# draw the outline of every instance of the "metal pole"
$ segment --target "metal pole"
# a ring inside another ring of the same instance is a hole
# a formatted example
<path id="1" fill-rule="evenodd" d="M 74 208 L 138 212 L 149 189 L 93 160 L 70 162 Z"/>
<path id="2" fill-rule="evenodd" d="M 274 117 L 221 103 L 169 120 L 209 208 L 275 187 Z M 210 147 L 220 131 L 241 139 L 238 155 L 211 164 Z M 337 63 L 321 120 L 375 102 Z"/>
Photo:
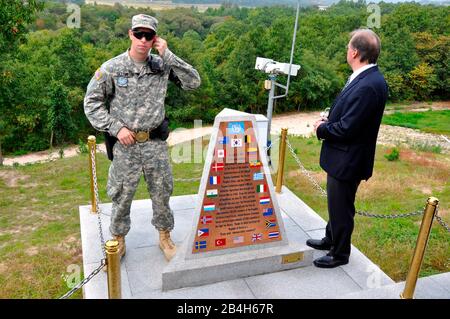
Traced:
<path id="1" fill-rule="evenodd" d="M 96 137 L 92 135 L 88 137 L 89 157 L 90 180 L 91 200 L 91 212 L 95 214 L 96 212 L 97 214 L 97 204 L 95 195 L 94 184 L 94 178 L 96 178 L 96 176 L 94 176 L 93 169 L 93 163 L 97 164 L 96 157 Z M 94 166 L 97 167 L 97 165 Z"/>
<path id="2" fill-rule="evenodd" d="M 105 245 L 107 262 L 107 275 L 108 291 L 108 295 L 109 299 L 121 299 L 121 276 L 120 265 L 119 242 L 116 240 L 108 240 Z"/>
<path id="3" fill-rule="evenodd" d="M 275 92 L 276 75 L 269 75 L 270 85 L 271 85 L 269 95 L 267 111 L 268 124 L 267 135 L 267 147 L 270 147 L 271 143 L 271 134 L 270 136 L 271 128 L 271 123 L 273 111 L 273 107 L 274 99 L 273 99 Z M 269 160 L 270 158 L 270 150 L 269 148 L 268 154 Z"/>
<path id="4" fill-rule="evenodd" d="M 281 190 L 283 183 L 284 168 L 286 149 L 286 141 L 288 128 L 283 128 L 281 132 L 279 155 L 278 171 L 277 175 L 276 190 L 277 193 L 281 193 Z"/>
<path id="5" fill-rule="evenodd" d="M 274 99 L 282 98 L 283 97 L 287 96 L 289 89 L 291 73 L 293 59 L 295 46 L 296 37 L 297 33 L 298 21 L 300 6 L 300 1 L 298 1 L 297 4 L 296 18 L 294 28 L 294 32 L 292 42 L 291 52 L 290 59 L 290 63 L 288 77 L 284 95 L 275 96 Z"/>
<path id="6" fill-rule="evenodd" d="M 300 6 L 300 1 L 297 1 L 297 6 L 296 17 L 294 27 L 294 32 L 292 40 L 291 52 L 290 57 L 290 63 L 288 75 L 287 82 L 286 86 L 279 85 L 276 81 L 276 75 L 273 74 L 269 75 L 269 79 L 271 82 L 271 87 L 268 102 L 267 116 L 268 120 L 267 141 L 267 147 L 271 147 L 271 139 L 270 134 L 271 128 L 271 124 L 273 109 L 273 104 L 274 100 L 287 96 L 289 89 L 291 73 L 293 59 L 297 32 Z M 276 84 L 285 89 L 285 93 L 279 96 L 275 96 L 275 88 Z M 270 152 L 269 148 L 268 155 L 268 161 L 271 166 Z"/>
<path id="7" fill-rule="evenodd" d="M 422 221 L 413 256 L 411 263 L 409 272 L 406 279 L 404 291 L 399 295 L 403 299 L 412 299 L 414 295 L 415 288 L 419 274 L 420 270 L 422 264 L 425 251 L 428 241 L 433 221 L 435 216 L 437 206 L 439 202 L 438 198 L 433 197 L 429 197 L 425 209 Z"/>

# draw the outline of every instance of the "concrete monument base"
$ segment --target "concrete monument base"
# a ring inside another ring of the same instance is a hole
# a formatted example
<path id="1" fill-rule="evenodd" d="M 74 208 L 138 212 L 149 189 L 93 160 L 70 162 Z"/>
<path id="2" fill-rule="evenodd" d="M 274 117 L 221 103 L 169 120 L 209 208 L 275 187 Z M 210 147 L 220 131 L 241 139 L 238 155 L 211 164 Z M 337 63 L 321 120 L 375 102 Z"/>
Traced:
<path id="1" fill-rule="evenodd" d="M 324 237 L 326 222 L 292 192 L 283 186 L 282 193 L 276 195 L 280 204 L 281 214 L 289 243 L 299 251 L 304 250 L 303 265 L 281 265 L 296 268 L 277 271 L 273 269 L 269 272 L 262 271 L 258 274 L 248 276 L 242 273 L 232 279 L 214 277 L 214 283 L 200 284 L 190 287 L 184 284 L 184 288 L 167 290 L 163 285 L 163 277 L 167 274 L 178 275 L 175 270 L 194 273 L 194 266 L 183 267 L 175 262 L 182 259 L 183 247 L 191 231 L 195 204 L 198 195 L 173 196 L 169 202 L 174 211 L 175 225 L 172 235 L 178 249 L 177 256 L 168 264 L 158 246 L 158 233 L 151 224 L 152 209 L 151 200 L 134 200 L 131 209 L 132 224 L 130 232 L 127 236 L 127 253 L 121 262 L 122 298 L 179 298 L 183 299 L 200 298 L 213 299 L 296 298 L 336 298 L 371 289 L 374 276 L 381 287 L 396 284 L 354 246 L 349 264 L 332 269 L 320 269 L 311 265 L 310 253 L 304 245 L 307 239 Z M 80 206 L 80 223 L 82 243 L 84 275 L 88 276 L 99 265 L 102 258 L 97 217 L 90 212 L 90 206 Z M 106 273 L 102 271 L 83 287 L 84 298 L 89 299 L 108 298 Z M 257 267 L 270 263 L 270 257 L 249 259 L 241 264 L 228 262 L 228 270 L 221 269 L 221 276 L 234 272 L 236 268 Z M 108 229 L 110 220 L 111 204 L 100 204 L 102 211 L 101 217 L 105 239 L 111 239 Z M 204 266 L 207 261 L 205 257 L 186 261 L 190 263 L 196 260 Z M 323 256 L 326 252 L 314 250 L 314 259 Z M 278 266 L 282 253 L 277 251 L 278 257 L 273 257 Z M 197 276 L 207 276 L 207 272 L 199 269 Z M 245 256 L 249 256 L 250 251 L 245 251 Z M 214 265 L 213 261 L 218 259 L 211 259 L 210 265 Z M 281 251 L 281 247 L 273 248 Z"/>
<path id="2" fill-rule="evenodd" d="M 249 250 L 228 254 L 206 257 L 195 259 L 185 259 L 184 255 L 185 247 L 180 247 L 180 252 L 168 265 L 162 272 L 162 291 L 187 287 L 197 286 L 263 274 L 312 265 L 313 255 L 313 249 L 303 244 L 295 243 L 291 243 L 286 246 Z"/>

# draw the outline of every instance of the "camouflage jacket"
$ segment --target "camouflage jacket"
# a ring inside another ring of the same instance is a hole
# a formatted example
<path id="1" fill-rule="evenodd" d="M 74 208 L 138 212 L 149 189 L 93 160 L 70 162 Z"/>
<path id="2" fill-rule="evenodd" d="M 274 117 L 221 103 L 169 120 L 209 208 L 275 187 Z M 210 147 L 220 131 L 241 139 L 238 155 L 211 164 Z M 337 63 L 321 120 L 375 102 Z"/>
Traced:
<path id="1" fill-rule="evenodd" d="M 153 61 L 160 66 L 161 72 L 154 71 L 147 63 L 140 71 L 130 57 L 128 51 L 106 62 L 98 69 L 88 85 L 84 101 L 84 110 L 88 119 L 95 129 L 107 132 L 115 137 L 123 126 L 133 131 L 152 129 L 158 126 L 163 120 L 165 116 L 164 102 L 166 95 L 168 79 L 171 69 L 179 80 L 183 89 L 190 90 L 197 88 L 201 82 L 198 72 L 191 66 L 175 55 L 167 48 L 162 58 L 156 55 L 152 55 Z"/>

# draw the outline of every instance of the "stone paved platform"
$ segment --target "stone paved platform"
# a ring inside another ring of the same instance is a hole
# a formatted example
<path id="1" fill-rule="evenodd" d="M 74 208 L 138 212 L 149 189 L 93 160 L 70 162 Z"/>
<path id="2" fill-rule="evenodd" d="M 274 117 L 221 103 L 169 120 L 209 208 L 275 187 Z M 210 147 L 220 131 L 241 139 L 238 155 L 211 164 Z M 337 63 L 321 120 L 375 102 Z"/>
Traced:
<path id="1" fill-rule="evenodd" d="M 162 271 L 168 265 L 158 246 L 158 235 L 151 223 L 151 200 L 135 200 L 131 208 L 132 227 L 127 237 L 127 254 L 122 261 L 122 298 L 180 298 L 184 299 L 199 298 L 209 299 L 278 298 L 396 298 L 398 289 L 402 284 L 397 284 L 383 272 L 355 247 L 353 246 L 349 264 L 333 269 L 321 269 L 311 266 L 215 283 L 196 287 L 190 287 L 162 292 Z M 309 238 L 322 238 L 326 222 L 287 188 L 283 187 L 282 194 L 277 194 L 287 235 L 290 242 L 302 244 Z M 80 215 L 84 271 L 86 277 L 98 266 L 102 256 L 100 248 L 97 221 L 97 216 L 90 213 L 90 206 L 80 206 Z M 175 225 L 172 235 L 177 245 L 181 244 L 191 231 L 196 195 L 186 195 L 171 197 L 171 206 L 174 211 Z M 94 298 L 107 298 L 106 273 L 101 272 L 84 287 L 84 297 L 89 299 Z M 102 221 L 106 240 L 110 237 L 108 229 L 111 204 L 102 204 Z M 437 287 L 443 298 L 450 298 L 450 291 L 442 288 L 440 283 Z M 314 258 L 322 256 L 324 252 L 314 250 Z M 433 297 L 427 293 L 418 292 L 418 297 Z M 430 285 L 438 283 L 430 279 L 425 286 L 431 289 Z M 423 291 L 423 284 L 418 284 L 418 290 Z M 448 282 L 449 276 L 443 278 Z"/>

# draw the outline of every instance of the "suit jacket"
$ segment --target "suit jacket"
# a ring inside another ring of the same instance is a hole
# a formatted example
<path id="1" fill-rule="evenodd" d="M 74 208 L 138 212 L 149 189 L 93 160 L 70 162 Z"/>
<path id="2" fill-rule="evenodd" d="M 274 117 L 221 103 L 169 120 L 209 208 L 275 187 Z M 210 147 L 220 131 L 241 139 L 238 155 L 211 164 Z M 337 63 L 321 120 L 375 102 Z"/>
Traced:
<path id="1" fill-rule="evenodd" d="M 388 88 L 384 78 L 376 65 L 362 72 L 341 92 L 334 102 L 329 113 L 328 121 L 317 128 L 317 137 L 323 140 L 320 158 L 320 166 L 330 175 L 341 180 L 368 180 L 372 175 L 377 137 L 388 94 Z"/>

